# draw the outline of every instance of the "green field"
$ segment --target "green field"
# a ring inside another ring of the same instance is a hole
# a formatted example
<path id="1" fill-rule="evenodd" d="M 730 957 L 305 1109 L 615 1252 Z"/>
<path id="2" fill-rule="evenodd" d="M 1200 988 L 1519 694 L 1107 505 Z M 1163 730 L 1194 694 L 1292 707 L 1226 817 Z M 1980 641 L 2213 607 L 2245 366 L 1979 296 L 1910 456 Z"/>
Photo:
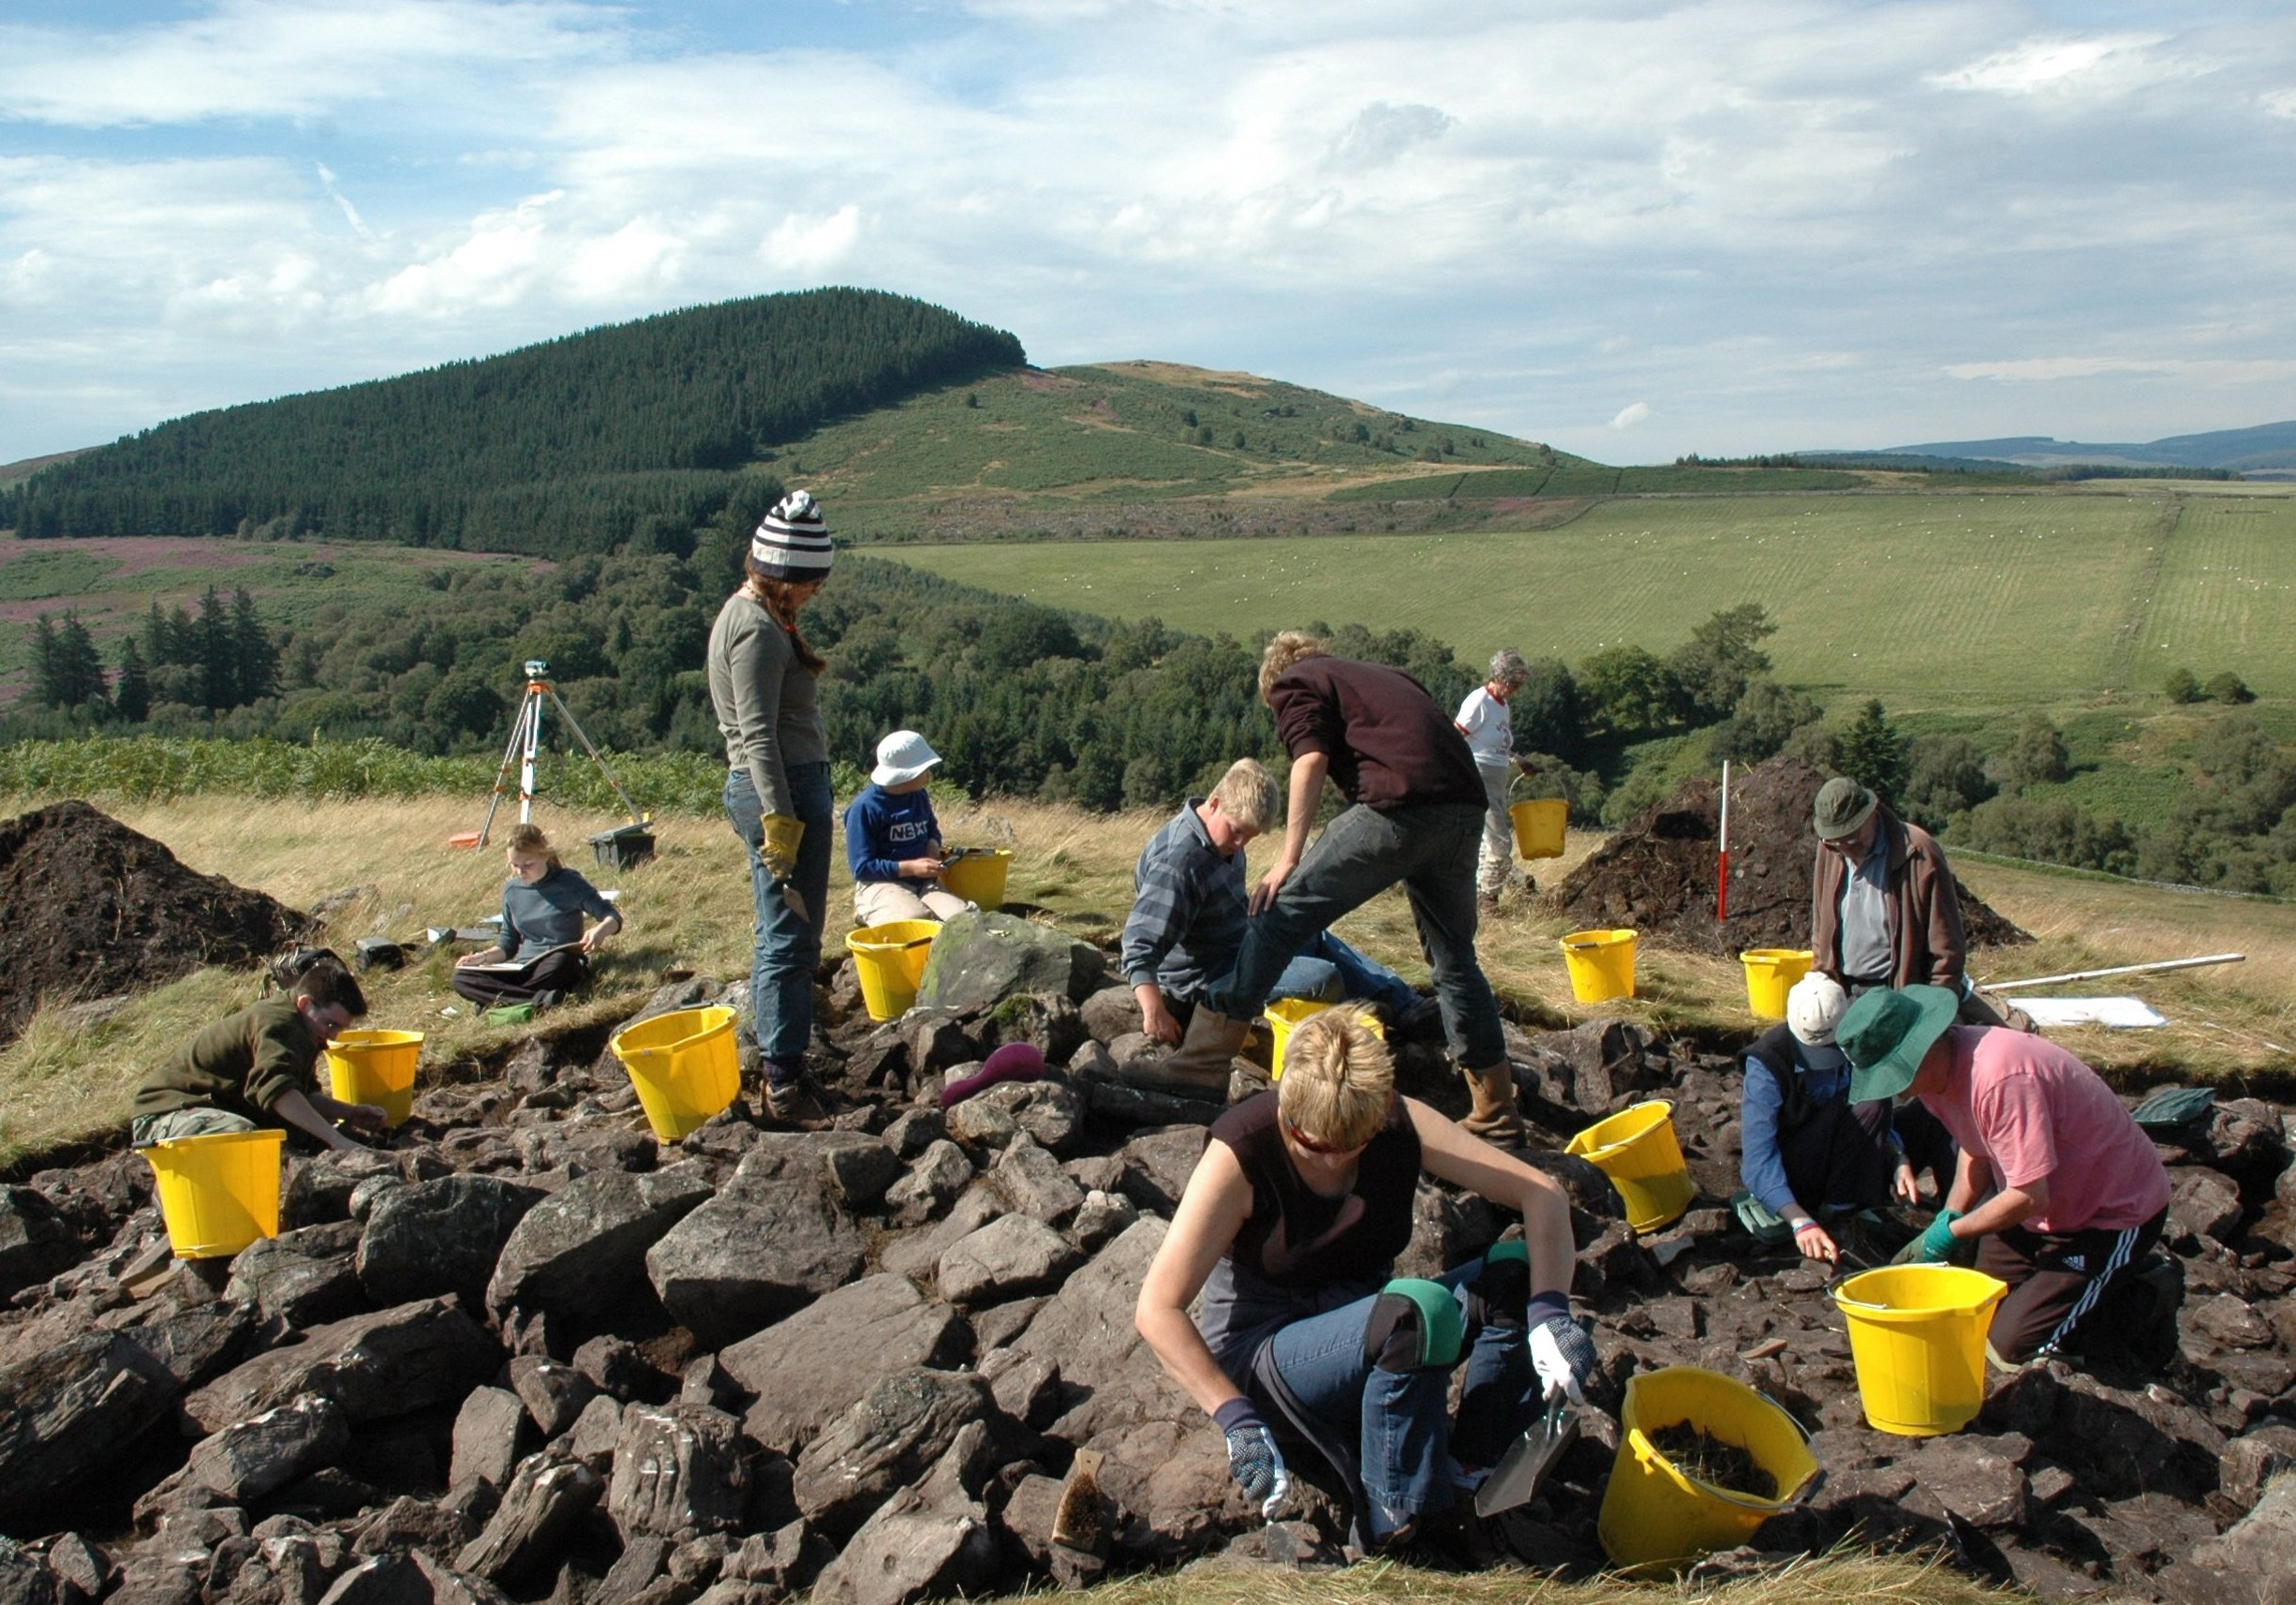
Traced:
<path id="1" fill-rule="evenodd" d="M 1644 498 L 1607 500 L 1561 528 L 1184 542 L 1143 542 L 910 547 L 901 560 L 972 584 L 1088 612 L 1237 635 L 1319 620 L 1425 629 L 1472 661 L 1503 645 L 1576 661 L 1600 647 L 1631 642 L 1663 652 L 1715 609 L 1757 600 L 1781 628 L 1768 646 L 1781 676 L 1833 704 L 1877 695 L 1898 711 L 1996 716 L 2132 692 L 2151 698 L 2168 668 L 2234 669 L 2265 700 L 2296 696 L 2296 498 L 2147 487 L 2128 495 L 2054 491 Z"/>

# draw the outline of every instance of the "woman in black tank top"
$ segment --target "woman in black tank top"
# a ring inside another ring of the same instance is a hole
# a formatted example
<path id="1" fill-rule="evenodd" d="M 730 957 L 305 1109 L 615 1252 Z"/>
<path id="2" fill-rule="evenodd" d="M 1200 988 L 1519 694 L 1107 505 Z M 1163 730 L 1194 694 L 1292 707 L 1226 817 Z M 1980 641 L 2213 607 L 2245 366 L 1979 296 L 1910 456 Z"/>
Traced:
<path id="1" fill-rule="evenodd" d="M 1292 1032 L 1280 1087 L 1227 1110 L 1218 1121 L 1140 1292 L 1135 1324 L 1168 1372 L 1226 1433 L 1232 1470 L 1244 1492 L 1272 1516 L 1289 1481 L 1268 1419 L 1289 1426 L 1333 1464 L 1355 1504 L 1354 1541 L 1360 1549 L 1390 1547 L 1415 1533 L 1426 1519 L 1464 1508 L 1462 1472 L 1488 1466 L 1557 1389 L 1578 1397 L 1596 1357 L 1567 1306 L 1574 1255 L 1565 1194 L 1553 1181 L 1415 1100 L 1397 1095 L 1388 1049 L 1351 1011 L 1340 1007 L 1311 1018 Z M 1523 1241 L 1500 1245 L 1433 1281 L 1392 1280 L 1393 1262 L 1411 1239 L 1414 1196 L 1422 1171 L 1522 1214 Z M 1457 1431 L 1447 1417 L 1449 1374 L 1464 1360 L 1468 1376 Z M 1201 1291 L 1202 1327 L 1187 1315 Z"/>

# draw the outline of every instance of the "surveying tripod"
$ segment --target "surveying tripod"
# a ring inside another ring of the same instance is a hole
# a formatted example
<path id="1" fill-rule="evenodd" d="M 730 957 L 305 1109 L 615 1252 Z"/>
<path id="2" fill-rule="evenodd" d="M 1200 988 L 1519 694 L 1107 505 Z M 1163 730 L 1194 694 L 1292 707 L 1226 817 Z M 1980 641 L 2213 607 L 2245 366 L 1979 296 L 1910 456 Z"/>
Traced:
<path id="1" fill-rule="evenodd" d="M 507 780 L 514 759 L 519 765 L 519 822 L 529 822 L 535 788 L 536 765 L 545 699 L 555 707 L 606 780 L 631 823 L 641 823 L 641 816 L 615 780 L 604 759 L 549 681 L 547 661 L 530 659 L 523 663 L 527 682 L 498 771 L 484 821 L 477 834 L 453 838 L 454 844 L 485 847 L 493 822 L 506 794 Z"/>

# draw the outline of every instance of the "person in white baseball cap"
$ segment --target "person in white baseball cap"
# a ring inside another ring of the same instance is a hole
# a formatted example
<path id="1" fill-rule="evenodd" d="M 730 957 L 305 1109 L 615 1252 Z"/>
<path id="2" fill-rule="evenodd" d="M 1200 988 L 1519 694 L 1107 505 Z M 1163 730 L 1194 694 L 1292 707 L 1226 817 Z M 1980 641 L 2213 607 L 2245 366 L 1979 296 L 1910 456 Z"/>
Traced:
<path id="1" fill-rule="evenodd" d="M 976 907 L 939 884 L 945 859 L 938 824 L 926 789 L 928 772 L 942 760 L 920 733 L 901 729 L 884 736 L 878 746 L 870 782 L 848 807 L 844 818 L 848 860 L 854 886 L 856 918 L 866 927 L 905 920 L 946 920 Z"/>
<path id="2" fill-rule="evenodd" d="M 1788 993 L 1786 1021 L 1763 1034 L 1743 1054 L 1741 1179 L 1747 1195 L 1739 1211 L 1752 1228 L 1768 1219 L 1782 1223 L 1806 1258 L 1836 1261 L 1840 1249 L 1821 1217 L 1918 1197 L 1915 1171 L 1891 1127 L 1891 1104 L 1887 1098 L 1854 1105 L 1849 1099 L 1850 1065 L 1833 1037 L 1850 999 L 1841 984 L 1815 971 L 1797 983 Z"/>

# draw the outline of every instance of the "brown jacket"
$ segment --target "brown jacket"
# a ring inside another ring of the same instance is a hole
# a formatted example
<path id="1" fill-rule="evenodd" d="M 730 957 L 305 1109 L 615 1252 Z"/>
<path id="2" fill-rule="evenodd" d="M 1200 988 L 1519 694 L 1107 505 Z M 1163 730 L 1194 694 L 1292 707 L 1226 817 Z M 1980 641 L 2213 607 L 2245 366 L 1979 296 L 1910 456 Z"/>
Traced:
<path id="1" fill-rule="evenodd" d="M 1955 881 L 1941 849 L 1930 834 L 1881 808 L 1876 810 L 1888 854 L 1884 896 L 1892 954 L 1890 986 L 1927 984 L 1961 989 L 1967 954 Z M 1844 857 L 1819 845 L 1813 878 L 1812 939 L 1814 968 L 1840 981 L 1840 899 L 1851 867 Z"/>

